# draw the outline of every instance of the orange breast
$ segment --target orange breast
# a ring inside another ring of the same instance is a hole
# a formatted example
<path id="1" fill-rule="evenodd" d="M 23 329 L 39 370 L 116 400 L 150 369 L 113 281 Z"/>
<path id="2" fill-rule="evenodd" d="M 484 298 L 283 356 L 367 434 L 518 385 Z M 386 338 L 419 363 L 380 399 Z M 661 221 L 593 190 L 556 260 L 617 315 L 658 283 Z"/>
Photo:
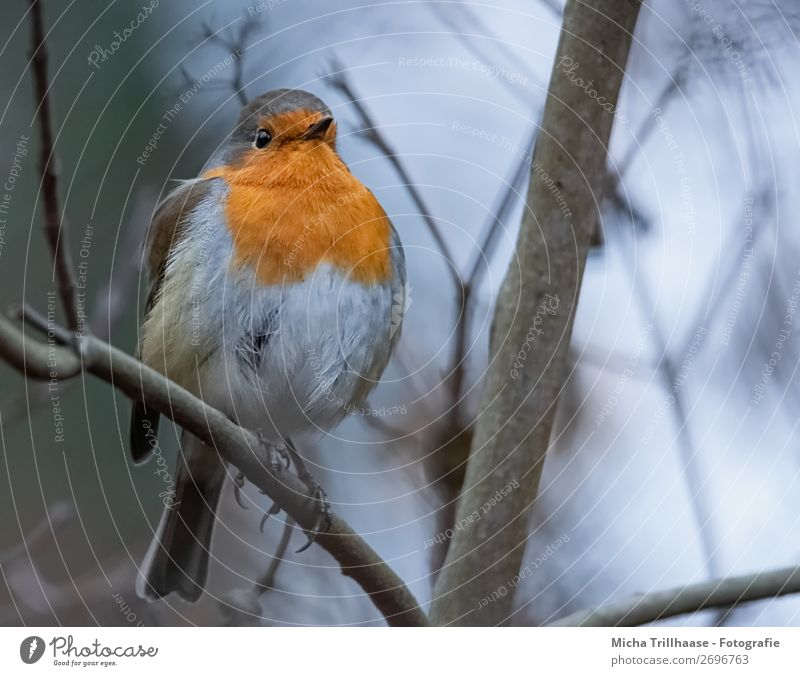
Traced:
<path id="1" fill-rule="evenodd" d="M 390 239 L 391 229 L 387 216 L 375 198 L 349 171 L 333 150 L 325 144 L 312 152 L 302 147 L 287 147 L 273 153 L 255 150 L 237 166 L 222 166 L 206 172 L 207 177 L 220 177 L 227 181 L 229 188 L 225 211 L 234 244 L 235 264 L 255 266 L 258 279 L 265 284 L 279 284 L 306 279 L 322 263 L 328 263 L 338 268 L 351 279 L 366 284 L 385 282 L 391 277 Z"/>

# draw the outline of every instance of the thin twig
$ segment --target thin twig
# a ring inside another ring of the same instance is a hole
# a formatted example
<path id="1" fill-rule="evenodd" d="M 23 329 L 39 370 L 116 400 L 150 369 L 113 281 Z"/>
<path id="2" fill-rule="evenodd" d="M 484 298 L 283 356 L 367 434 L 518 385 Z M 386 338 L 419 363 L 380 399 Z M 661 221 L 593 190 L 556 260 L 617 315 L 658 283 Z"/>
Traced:
<path id="1" fill-rule="evenodd" d="M 21 303 L 13 303 L 9 308 L 9 316 L 20 321 L 26 322 L 53 341 L 61 345 L 67 345 L 72 343 L 73 339 L 73 334 L 52 322 L 37 310 L 27 304 Z"/>
<path id="2" fill-rule="evenodd" d="M 75 276 L 69 245 L 68 226 L 60 211 L 58 195 L 58 181 L 49 96 L 49 84 L 47 72 L 48 56 L 46 47 L 44 23 L 41 0 L 29 0 L 32 17 L 31 52 L 35 98 L 41 139 L 40 156 L 40 170 L 44 210 L 44 229 L 54 262 L 55 277 L 65 315 L 67 327 L 73 332 L 78 330 L 80 325 L 75 294 L 76 287 Z"/>
<path id="3" fill-rule="evenodd" d="M 598 626 L 602 627 L 621 626 L 639 626 L 667 618 L 711 608 L 726 608 L 748 602 L 776 598 L 784 595 L 800 593 L 800 567 L 796 566 L 748 575 L 717 579 L 667 590 L 648 593 L 636 596 L 628 600 L 574 613 L 548 624 L 547 626 Z"/>

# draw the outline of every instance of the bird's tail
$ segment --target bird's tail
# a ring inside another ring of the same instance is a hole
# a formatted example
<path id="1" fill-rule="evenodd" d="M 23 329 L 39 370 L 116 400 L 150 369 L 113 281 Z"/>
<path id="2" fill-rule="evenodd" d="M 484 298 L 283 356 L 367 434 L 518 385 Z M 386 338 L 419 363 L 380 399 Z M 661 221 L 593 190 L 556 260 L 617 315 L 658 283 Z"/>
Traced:
<path id="1" fill-rule="evenodd" d="M 155 600 L 173 592 L 188 602 L 195 602 L 204 591 L 208 570 L 211 538 L 219 500 L 226 473 L 224 464 L 215 451 L 185 432 L 182 438 L 183 455 L 179 459 L 174 482 L 170 482 L 170 489 L 163 493 L 165 507 L 156 534 L 143 561 L 137 583 L 137 592 L 143 599 Z"/>

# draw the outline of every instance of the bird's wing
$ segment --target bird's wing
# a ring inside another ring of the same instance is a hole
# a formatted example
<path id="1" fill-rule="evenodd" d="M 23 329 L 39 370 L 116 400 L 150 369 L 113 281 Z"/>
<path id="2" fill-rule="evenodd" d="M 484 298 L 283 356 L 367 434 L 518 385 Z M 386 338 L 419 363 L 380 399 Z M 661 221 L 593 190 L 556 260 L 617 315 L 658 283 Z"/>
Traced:
<path id="1" fill-rule="evenodd" d="M 146 302 L 145 317 L 151 312 L 160 291 L 172 247 L 183 238 L 188 227 L 190 216 L 210 190 L 214 178 L 199 178 L 180 182 L 179 186 L 169 193 L 156 208 L 149 232 L 146 246 L 147 252 L 147 263 L 150 280 L 150 288 Z M 159 420 L 159 413 L 148 408 L 142 399 L 133 402 L 130 431 L 130 449 L 133 460 L 138 463 L 146 460 L 155 444 Z"/>
<path id="2" fill-rule="evenodd" d="M 151 225 L 147 246 L 147 260 L 151 286 L 145 313 L 149 313 L 161 287 L 168 259 L 174 244 L 180 241 L 186 231 L 190 216 L 204 197 L 208 195 L 213 181 L 218 180 L 214 178 L 199 178 L 183 181 L 160 202 L 155 211 Z"/>

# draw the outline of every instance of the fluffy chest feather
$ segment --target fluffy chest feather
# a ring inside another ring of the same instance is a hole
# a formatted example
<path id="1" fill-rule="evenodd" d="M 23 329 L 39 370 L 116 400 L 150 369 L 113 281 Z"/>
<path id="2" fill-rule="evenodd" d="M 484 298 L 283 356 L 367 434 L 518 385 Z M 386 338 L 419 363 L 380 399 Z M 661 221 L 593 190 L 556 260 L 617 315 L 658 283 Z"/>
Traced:
<path id="1" fill-rule="evenodd" d="M 235 263 L 254 268 L 261 284 L 280 284 L 304 279 L 322 264 L 331 265 L 352 280 L 364 284 L 387 283 L 392 273 L 390 246 L 392 234 L 388 218 L 376 199 L 333 153 L 307 158 L 299 151 L 282 154 L 280 166 L 271 166 L 269 161 L 236 167 L 222 166 L 206 172 L 205 176 L 222 178 L 227 185 L 224 209 L 225 221 L 232 237 Z"/>

